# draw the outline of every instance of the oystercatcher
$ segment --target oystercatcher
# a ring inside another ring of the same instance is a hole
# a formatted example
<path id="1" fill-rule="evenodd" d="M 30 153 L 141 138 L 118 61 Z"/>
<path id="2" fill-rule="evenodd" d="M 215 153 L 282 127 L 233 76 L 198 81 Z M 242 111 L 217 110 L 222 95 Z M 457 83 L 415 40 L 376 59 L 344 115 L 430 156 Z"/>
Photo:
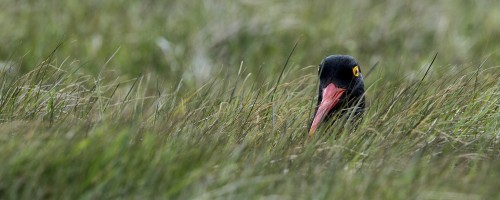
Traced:
<path id="1" fill-rule="evenodd" d="M 339 116 L 354 112 L 355 115 L 359 115 L 363 112 L 365 107 L 364 90 L 364 82 L 360 67 L 356 60 L 352 56 L 346 55 L 332 55 L 325 58 L 321 63 L 318 70 L 320 80 L 319 85 L 318 103 L 317 104 L 315 113 L 308 135 L 308 139 L 310 139 L 322 121 L 327 121 L 334 116 Z"/>

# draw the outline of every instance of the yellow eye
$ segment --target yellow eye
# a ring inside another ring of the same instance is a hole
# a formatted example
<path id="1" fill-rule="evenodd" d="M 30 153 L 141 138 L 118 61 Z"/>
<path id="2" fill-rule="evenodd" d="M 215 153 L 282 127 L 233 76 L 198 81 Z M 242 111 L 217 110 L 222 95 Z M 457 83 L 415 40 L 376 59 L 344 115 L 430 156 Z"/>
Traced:
<path id="1" fill-rule="evenodd" d="M 354 66 L 356 67 L 353 67 L 353 75 L 356 77 L 360 76 L 359 75 L 359 70 L 358 66 Z"/>

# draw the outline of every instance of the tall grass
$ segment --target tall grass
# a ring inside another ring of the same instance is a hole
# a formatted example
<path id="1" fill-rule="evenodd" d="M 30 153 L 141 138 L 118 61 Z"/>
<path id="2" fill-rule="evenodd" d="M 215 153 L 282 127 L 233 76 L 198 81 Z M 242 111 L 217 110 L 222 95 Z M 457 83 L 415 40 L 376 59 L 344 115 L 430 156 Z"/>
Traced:
<path id="1" fill-rule="evenodd" d="M 244 65 L 238 74 L 228 74 L 226 79 L 215 78 L 196 90 L 181 92 L 178 87 L 168 89 L 147 87 L 155 79 L 145 75 L 132 80 L 116 81 L 111 79 L 95 80 L 78 72 L 76 68 L 52 61 L 43 63 L 30 73 L 16 77 L 2 76 L 2 141 L 0 194 L 6 198 L 148 198 L 154 197 L 175 198 L 251 198 L 255 197 L 300 198 L 493 198 L 498 197 L 499 138 L 498 127 L 499 115 L 498 66 L 483 66 L 475 70 L 455 72 L 438 76 L 431 73 L 422 81 L 409 82 L 398 80 L 379 81 L 368 87 L 369 107 L 361 123 L 354 129 L 345 121 L 339 121 L 324 133 L 320 131 L 311 143 L 304 143 L 315 89 L 316 76 L 309 75 L 286 79 L 307 70 L 296 65 L 285 72 L 272 101 L 274 81 L 261 84 L 249 83 Z"/>
<path id="2" fill-rule="evenodd" d="M 366 1 L 264 2 L 235 1 L 231 2 L 206 1 L 196 4 L 180 1 L 158 2 L 128 1 L 71 1 L 59 2 L 5 1 L 0 3 L 0 26 L 12 31 L 0 31 L 0 57 L 3 61 L 0 76 L 0 199 L 109 199 L 114 198 L 157 199 L 498 199 L 500 184 L 500 111 L 500 70 L 497 48 L 498 3 L 486 1 L 465 2 L 447 1 L 436 3 L 432 1 L 409 2 L 391 1 L 372 3 Z M 324 56 L 334 53 L 352 54 L 360 62 L 366 83 L 368 108 L 355 128 L 347 116 L 319 129 L 312 141 L 305 141 L 317 93 L 317 65 Z M 301 41 L 288 61 L 288 57 L 296 40 Z M 368 74 L 375 62 L 380 64 Z M 434 62 L 434 52 L 440 52 Z"/>

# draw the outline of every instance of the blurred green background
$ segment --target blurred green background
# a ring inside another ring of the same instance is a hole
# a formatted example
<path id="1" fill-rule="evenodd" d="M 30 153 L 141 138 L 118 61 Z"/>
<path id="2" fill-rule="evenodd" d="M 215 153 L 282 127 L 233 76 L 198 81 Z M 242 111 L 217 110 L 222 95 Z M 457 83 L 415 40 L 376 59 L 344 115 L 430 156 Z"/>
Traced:
<path id="1" fill-rule="evenodd" d="M 78 60 L 87 72 L 97 74 L 106 61 L 116 52 L 107 67 L 122 76 L 136 76 L 141 73 L 153 72 L 164 80 L 177 82 L 181 79 L 198 85 L 222 70 L 237 71 L 242 61 L 246 69 L 255 74 L 261 66 L 267 75 L 279 72 L 294 43 L 299 39 L 299 45 L 290 62 L 301 67 L 316 65 L 326 56 L 332 54 L 350 54 L 356 57 L 365 69 L 379 61 L 381 68 L 388 69 L 387 75 L 418 68 L 429 62 L 434 53 L 439 52 L 438 65 L 452 65 L 467 62 L 480 62 L 490 55 L 489 60 L 498 61 L 497 47 L 500 43 L 500 3 L 496 1 L 447 0 L 441 1 L 426 0 L 418 1 L 404 1 L 398 0 L 376 1 L 357 0 L 349 1 L 327 1 L 323 0 L 303 1 L 258 0 L 220 1 L 215 0 L 197 1 L 170 0 L 166 1 L 118 0 L 109 1 L 91 0 L 86 1 L 68 0 L 64 1 L 52 0 L 38 1 L 28 0 L 0 1 L 0 62 L 14 61 L 21 72 L 26 72 L 42 61 L 62 42 L 56 53 L 56 59 Z"/>

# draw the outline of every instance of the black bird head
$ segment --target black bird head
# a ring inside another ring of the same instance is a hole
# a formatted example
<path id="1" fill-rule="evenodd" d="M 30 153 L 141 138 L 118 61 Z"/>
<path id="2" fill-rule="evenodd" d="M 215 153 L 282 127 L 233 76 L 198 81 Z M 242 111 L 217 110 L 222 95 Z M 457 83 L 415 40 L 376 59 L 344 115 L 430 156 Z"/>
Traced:
<path id="1" fill-rule="evenodd" d="M 336 113 L 344 114 L 346 108 L 357 107 L 355 111 L 357 113 L 361 113 L 364 108 L 364 82 L 359 65 L 353 57 L 346 55 L 332 55 L 325 58 L 321 63 L 319 67 L 319 77 L 320 81 L 319 86 L 318 102 L 316 108 L 315 114 L 309 131 L 308 138 L 311 138 L 321 122 L 326 119 L 328 119 Z"/>

